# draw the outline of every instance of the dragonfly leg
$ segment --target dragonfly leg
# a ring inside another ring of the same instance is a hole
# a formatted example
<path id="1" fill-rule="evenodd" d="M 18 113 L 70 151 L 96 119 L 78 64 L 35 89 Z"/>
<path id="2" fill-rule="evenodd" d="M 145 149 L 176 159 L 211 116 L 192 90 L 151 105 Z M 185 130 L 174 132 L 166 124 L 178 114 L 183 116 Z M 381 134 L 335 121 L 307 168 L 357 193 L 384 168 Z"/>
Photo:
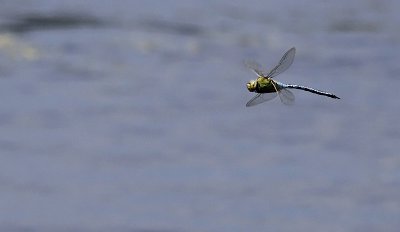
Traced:
<path id="1" fill-rule="evenodd" d="M 280 99 L 282 103 L 283 102 L 284 102 L 282 98 L 280 93 L 277 88 L 275 82 L 271 80 L 271 82 Z"/>

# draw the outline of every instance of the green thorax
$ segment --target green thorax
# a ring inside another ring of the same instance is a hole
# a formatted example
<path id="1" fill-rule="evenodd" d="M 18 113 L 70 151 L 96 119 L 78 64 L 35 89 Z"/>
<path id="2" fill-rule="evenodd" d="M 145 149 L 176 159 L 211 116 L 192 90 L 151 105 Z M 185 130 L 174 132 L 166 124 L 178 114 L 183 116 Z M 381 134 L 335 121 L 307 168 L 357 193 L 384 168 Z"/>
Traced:
<path id="1" fill-rule="evenodd" d="M 278 90 L 280 89 L 278 84 L 272 80 L 268 78 L 260 77 L 256 80 L 257 82 L 257 87 L 256 92 L 261 93 L 265 93 L 276 92 L 276 90 L 275 87 L 276 87 Z M 274 88 L 274 83 L 275 85 L 275 86 Z"/>

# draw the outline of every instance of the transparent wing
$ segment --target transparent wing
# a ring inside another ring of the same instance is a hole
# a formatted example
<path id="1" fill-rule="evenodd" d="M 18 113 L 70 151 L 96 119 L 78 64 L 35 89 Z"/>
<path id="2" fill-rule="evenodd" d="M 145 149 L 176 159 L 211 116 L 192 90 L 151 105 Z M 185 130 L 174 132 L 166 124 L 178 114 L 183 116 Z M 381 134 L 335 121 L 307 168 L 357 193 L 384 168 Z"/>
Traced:
<path id="1" fill-rule="evenodd" d="M 280 98 L 283 104 L 288 105 L 292 105 L 294 103 L 295 99 L 295 97 L 293 93 L 289 90 L 285 88 L 283 88 L 278 92 L 280 96 Z"/>
<path id="2" fill-rule="evenodd" d="M 283 56 L 277 65 L 269 72 L 267 76 L 271 78 L 283 72 L 288 69 L 293 62 L 295 55 L 296 50 L 294 46 L 293 48 L 289 49 Z"/>
<path id="3" fill-rule="evenodd" d="M 259 77 L 266 77 L 265 73 L 262 71 L 261 66 L 260 64 L 253 60 L 246 60 L 244 63 L 246 67 L 250 69 L 256 73 Z"/>
<path id="4" fill-rule="evenodd" d="M 267 101 L 274 99 L 277 95 L 276 91 L 271 93 L 266 93 L 260 94 L 262 93 L 257 94 L 257 95 L 247 102 L 246 107 L 248 107 L 256 105 L 264 102 Z"/>

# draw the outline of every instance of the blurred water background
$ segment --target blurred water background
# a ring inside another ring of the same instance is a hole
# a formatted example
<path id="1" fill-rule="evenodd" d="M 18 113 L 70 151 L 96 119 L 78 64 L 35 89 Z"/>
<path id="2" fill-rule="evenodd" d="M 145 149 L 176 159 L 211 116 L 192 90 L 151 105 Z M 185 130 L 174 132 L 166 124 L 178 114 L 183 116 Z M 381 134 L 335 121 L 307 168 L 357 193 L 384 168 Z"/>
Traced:
<path id="1" fill-rule="evenodd" d="M 0 231 L 22 232 L 51 231 L 179 232 L 302 231 L 348 232 L 400 231 L 400 104 L 399 99 L 400 65 L 400 2 L 396 0 L 347 0 L 325 1 L 299 0 L 246 1 L 146 0 L 127 1 L 85 0 L 54 1 L 44 0 L 2 0 L 0 11 Z M 335 93 L 343 99 L 336 100 L 295 90 L 296 104 L 290 107 L 281 104 L 278 99 L 247 109 L 244 104 L 254 95 L 246 90 L 245 83 L 256 76 L 242 65 L 244 59 L 258 60 L 267 70 L 277 63 L 283 53 L 293 45 L 298 49 L 292 68 L 275 78 L 285 83 L 301 84 Z"/>

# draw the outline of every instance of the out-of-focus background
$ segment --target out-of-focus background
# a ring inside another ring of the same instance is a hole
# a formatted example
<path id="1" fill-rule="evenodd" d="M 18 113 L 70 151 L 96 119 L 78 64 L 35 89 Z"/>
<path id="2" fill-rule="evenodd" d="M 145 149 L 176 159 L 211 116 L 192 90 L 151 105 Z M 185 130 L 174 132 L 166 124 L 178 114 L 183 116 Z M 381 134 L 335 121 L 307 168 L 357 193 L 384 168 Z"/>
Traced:
<path id="1" fill-rule="evenodd" d="M 396 0 L 274 1 L 206 1 L 188 0 L 94 1 L 4 0 L 0 4 L 0 230 L 15 232 L 29 231 L 202 232 L 281 231 L 370 232 L 375 231 L 398 232 L 400 227 L 400 55 L 400 2 Z M 243 60 L 253 59 L 263 64 L 265 70 L 271 69 L 291 46 L 297 47 L 296 59 L 290 69 L 275 79 L 287 83 L 301 84 L 335 93 L 343 99 L 336 100 L 295 90 L 296 104 L 290 107 L 281 104 L 278 99 L 247 109 L 244 104 L 255 95 L 248 92 L 244 84 L 256 76 L 243 66 Z"/>

